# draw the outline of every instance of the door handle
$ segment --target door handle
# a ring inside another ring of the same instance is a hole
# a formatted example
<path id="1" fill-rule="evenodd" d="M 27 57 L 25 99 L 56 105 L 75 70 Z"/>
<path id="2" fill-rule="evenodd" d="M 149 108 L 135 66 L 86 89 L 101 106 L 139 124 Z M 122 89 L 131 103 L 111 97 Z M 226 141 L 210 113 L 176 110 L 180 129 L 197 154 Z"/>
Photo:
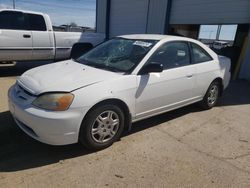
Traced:
<path id="1" fill-rule="evenodd" d="M 189 78 L 193 77 L 193 74 L 190 74 L 186 75 L 187 78 Z"/>
<path id="2" fill-rule="evenodd" d="M 24 33 L 23 38 L 31 38 L 31 35 L 27 34 L 25 34 Z"/>

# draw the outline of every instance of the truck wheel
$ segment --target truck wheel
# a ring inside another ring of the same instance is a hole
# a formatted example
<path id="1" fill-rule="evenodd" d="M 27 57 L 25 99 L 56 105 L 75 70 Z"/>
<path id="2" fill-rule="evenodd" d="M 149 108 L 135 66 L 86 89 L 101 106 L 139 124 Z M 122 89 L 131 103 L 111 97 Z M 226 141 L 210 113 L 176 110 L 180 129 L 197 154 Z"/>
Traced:
<path id="1" fill-rule="evenodd" d="M 203 99 L 200 103 L 201 107 L 206 110 L 209 109 L 210 109 L 215 106 L 218 100 L 220 92 L 221 86 L 219 82 L 217 81 L 215 81 L 211 83 Z"/>
<path id="2" fill-rule="evenodd" d="M 114 143 L 115 141 L 119 139 L 124 129 L 124 122 L 125 120 L 123 111 L 117 106 L 115 105 L 109 104 L 111 105 L 103 105 L 96 108 L 88 113 L 85 119 L 82 123 L 81 128 L 79 135 L 79 141 L 87 148 L 91 150 L 100 150 L 108 147 Z"/>
<path id="3" fill-rule="evenodd" d="M 78 58 L 86 52 L 90 50 L 93 46 L 91 44 L 85 43 L 87 44 L 74 44 L 73 48 L 72 46 L 71 54 L 71 58 L 76 59 Z"/>

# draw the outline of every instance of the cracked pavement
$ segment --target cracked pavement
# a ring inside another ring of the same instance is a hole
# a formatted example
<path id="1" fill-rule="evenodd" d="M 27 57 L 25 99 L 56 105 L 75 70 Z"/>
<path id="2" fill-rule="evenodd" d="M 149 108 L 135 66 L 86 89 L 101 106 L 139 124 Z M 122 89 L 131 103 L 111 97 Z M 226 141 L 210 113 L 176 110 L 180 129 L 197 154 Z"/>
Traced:
<path id="1" fill-rule="evenodd" d="M 0 74 L 5 76 L 0 78 L 0 187 L 127 187 L 227 187 L 250 187 L 250 82 L 244 81 L 232 82 L 215 108 L 204 112 L 196 105 L 189 106 L 151 118 L 135 123 L 130 133 L 124 135 L 121 140 L 109 148 L 98 152 L 91 153 L 78 144 L 58 147 L 46 145 L 33 140 L 20 131 L 16 126 L 8 111 L 7 100 L 7 90 L 15 81 L 16 76 L 33 65 L 22 66 L 17 65 L 17 67 L 7 68 L 0 67 Z"/>

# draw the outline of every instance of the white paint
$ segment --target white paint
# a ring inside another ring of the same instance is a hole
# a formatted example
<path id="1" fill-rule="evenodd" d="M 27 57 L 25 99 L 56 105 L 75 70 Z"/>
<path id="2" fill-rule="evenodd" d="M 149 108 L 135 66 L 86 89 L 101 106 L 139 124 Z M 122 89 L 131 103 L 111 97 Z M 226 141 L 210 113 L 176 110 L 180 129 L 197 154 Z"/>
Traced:
<path id="1" fill-rule="evenodd" d="M 14 117 L 34 130 L 38 137 L 29 132 L 21 123 L 17 121 L 22 130 L 32 137 L 44 143 L 56 145 L 62 145 L 74 143 L 78 142 L 78 135 L 82 121 L 88 111 L 96 104 L 107 99 L 118 99 L 124 102 L 128 106 L 133 122 L 187 105 L 201 100 L 205 94 L 212 81 L 216 78 L 222 78 L 224 87 L 227 88 L 230 78 L 230 59 L 223 57 L 219 57 L 211 50 L 201 43 L 192 39 L 159 35 L 132 35 L 120 37 L 138 39 L 144 38 L 152 40 L 156 38 L 161 39 L 151 50 L 139 64 L 131 74 L 125 75 L 98 69 L 83 65 L 70 60 L 43 66 L 30 70 L 23 74 L 17 82 L 28 91 L 36 95 L 42 94 L 48 92 L 71 92 L 74 96 L 74 100 L 68 110 L 59 112 L 47 111 L 36 107 L 32 105 L 32 101 L 36 99 L 36 96 L 31 96 L 21 90 L 19 94 L 23 95 L 28 100 L 22 100 L 16 96 L 17 92 L 13 86 L 9 91 L 9 102 L 10 110 Z M 147 61 L 150 57 L 162 44 L 174 40 L 191 41 L 201 46 L 213 57 L 212 61 L 175 68 L 165 70 L 160 73 L 152 73 L 145 75 L 138 75 L 139 70 Z"/>

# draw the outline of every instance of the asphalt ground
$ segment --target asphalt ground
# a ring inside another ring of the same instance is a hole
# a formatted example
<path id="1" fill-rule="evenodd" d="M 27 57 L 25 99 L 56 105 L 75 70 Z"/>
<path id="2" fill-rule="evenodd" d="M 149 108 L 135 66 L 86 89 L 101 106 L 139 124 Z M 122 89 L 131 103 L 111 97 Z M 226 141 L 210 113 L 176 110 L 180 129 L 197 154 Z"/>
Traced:
<path id="1" fill-rule="evenodd" d="M 97 152 L 90 152 L 86 150 L 79 144 L 64 146 L 51 146 L 37 142 L 23 133 L 16 125 L 8 111 L 7 100 L 7 90 L 15 82 L 16 77 L 31 68 L 48 62 L 38 62 L 34 63 L 26 62 L 21 62 L 13 66 L 0 66 L 0 187 L 101 187 L 221 187 L 250 187 L 250 81 L 238 81 L 232 82 L 219 101 L 218 105 L 211 110 L 203 111 L 195 104 L 151 118 L 133 124 L 131 132 L 126 134 L 110 148 Z"/>

